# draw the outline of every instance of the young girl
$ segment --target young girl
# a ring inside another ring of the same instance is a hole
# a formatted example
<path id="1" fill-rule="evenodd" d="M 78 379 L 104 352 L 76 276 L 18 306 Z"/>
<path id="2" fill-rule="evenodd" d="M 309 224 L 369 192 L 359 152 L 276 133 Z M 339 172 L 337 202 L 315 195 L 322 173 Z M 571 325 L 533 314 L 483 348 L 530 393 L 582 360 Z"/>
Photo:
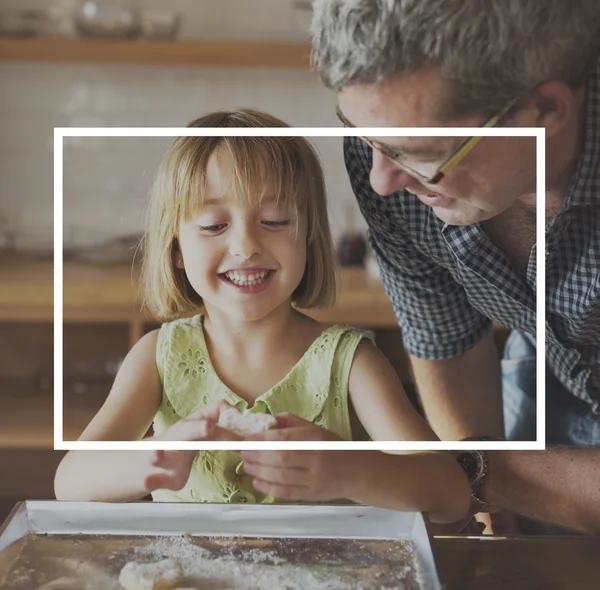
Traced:
<path id="1" fill-rule="evenodd" d="M 412 408 L 394 371 L 364 331 L 345 326 L 324 327 L 297 310 L 331 304 L 335 294 L 334 256 L 328 222 L 324 181 L 318 158 L 308 141 L 300 137 L 178 137 L 167 152 L 155 179 L 149 210 L 143 271 L 146 304 L 158 319 L 171 320 L 142 338 L 127 355 L 106 401 L 79 440 L 141 440 L 152 423 L 155 440 L 236 440 L 234 435 L 215 426 L 223 401 L 245 412 L 263 412 L 278 416 L 278 426 L 295 428 L 309 439 L 330 438 L 353 440 L 364 429 L 373 440 L 435 440 L 435 434 Z M 251 455 L 247 472 L 238 453 L 226 451 L 138 451 L 123 452 L 69 452 L 59 467 L 55 483 L 57 499 L 119 501 L 139 499 L 150 492 L 156 501 L 219 502 L 274 502 L 279 490 L 286 499 L 329 500 L 340 498 L 404 510 L 428 512 L 431 520 L 452 521 L 463 517 L 469 508 L 469 485 L 464 473 L 448 452 L 390 454 L 353 451 L 303 454 L 306 464 L 329 457 L 331 467 L 313 470 L 312 491 L 283 489 L 277 482 L 254 479 L 251 471 L 260 476 L 260 459 Z M 194 127 L 283 127 L 285 123 L 257 111 L 245 110 L 213 114 L 190 123 Z M 207 313 L 196 314 L 201 303 Z"/>

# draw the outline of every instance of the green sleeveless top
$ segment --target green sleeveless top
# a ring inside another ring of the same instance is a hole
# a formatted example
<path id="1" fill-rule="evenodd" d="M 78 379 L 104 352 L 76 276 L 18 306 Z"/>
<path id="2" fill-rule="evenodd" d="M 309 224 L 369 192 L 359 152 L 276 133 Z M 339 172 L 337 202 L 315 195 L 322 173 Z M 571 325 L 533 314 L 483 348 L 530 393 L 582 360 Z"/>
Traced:
<path id="1" fill-rule="evenodd" d="M 203 331 L 203 314 L 163 324 L 158 334 L 156 361 L 163 389 L 162 402 L 155 416 L 153 426 L 155 434 L 160 435 L 179 420 L 204 407 L 223 399 L 241 411 L 276 414 L 288 412 L 332 431 L 345 440 L 352 440 L 348 401 L 348 384 L 351 365 L 358 344 L 365 337 L 372 339 L 369 333 L 352 327 L 337 325 L 327 328 L 311 345 L 300 360 L 283 379 L 257 398 L 252 406 L 225 385 L 220 379 L 211 363 Z M 158 490 L 152 493 L 153 501 L 186 502 L 274 503 L 275 499 L 255 490 L 252 485 L 252 477 L 244 473 L 240 454 L 230 451 L 200 451 L 193 463 L 190 477 L 185 487 L 178 491 Z"/>

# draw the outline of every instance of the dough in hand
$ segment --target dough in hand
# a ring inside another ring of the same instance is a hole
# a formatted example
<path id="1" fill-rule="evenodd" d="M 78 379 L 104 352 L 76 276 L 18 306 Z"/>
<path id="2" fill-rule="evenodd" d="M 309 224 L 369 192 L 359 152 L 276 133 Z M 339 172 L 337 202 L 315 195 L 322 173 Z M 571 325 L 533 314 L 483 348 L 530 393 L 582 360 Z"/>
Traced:
<path id="1" fill-rule="evenodd" d="M 277 423 L 276 418 L 268 414 L 260 413 L 241 413 L 234 407 L 222 410 L 219 417 L 218 426 L 228 430 L 242 437 L 249 436 L 275 427 Z"/>
<path id="2" fill-rule="evenodd" d="M 128 562 L 120 572 L 119 581 L 125 590 L 172 590 L 183 581 L 183 571 L 179 562 L 170 558 L 158 562 L 148 563 Z"/>

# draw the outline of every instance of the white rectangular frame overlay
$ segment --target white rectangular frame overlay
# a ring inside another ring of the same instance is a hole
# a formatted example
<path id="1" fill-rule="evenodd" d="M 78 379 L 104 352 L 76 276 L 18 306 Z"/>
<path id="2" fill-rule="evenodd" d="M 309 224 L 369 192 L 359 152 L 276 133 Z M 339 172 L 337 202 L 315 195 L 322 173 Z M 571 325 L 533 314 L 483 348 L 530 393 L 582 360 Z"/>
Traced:
<path id="1" fill-rule="evenodd" d="M 277 449 L 366 450 L 455 450 L 476 448 L 483 450 L 545 450 L 545 186 L 545 130 L 540 128 L 300 128 L 54 128 L 54 450 L 99 450 L 186 449 L 209 450 Z M 523 136 L 536 138 L 536 192 L 537 272 L 536 295 L 536 340 L 538 353 L 536 359 L 536 391 L 537 419 L 535 441 L 483 441 L 475 442 L 453 441 L 305 441 L 286 442 L 184 441 L 63 441 L 63 193 L 63 138 L 68 137 L 163 137 L 167 136 L 283 136 L 326 137 L 365 136 L 390 137 L 428 136 L 441 137 L 464 137 L 475 136 L 490 137 Z"/>

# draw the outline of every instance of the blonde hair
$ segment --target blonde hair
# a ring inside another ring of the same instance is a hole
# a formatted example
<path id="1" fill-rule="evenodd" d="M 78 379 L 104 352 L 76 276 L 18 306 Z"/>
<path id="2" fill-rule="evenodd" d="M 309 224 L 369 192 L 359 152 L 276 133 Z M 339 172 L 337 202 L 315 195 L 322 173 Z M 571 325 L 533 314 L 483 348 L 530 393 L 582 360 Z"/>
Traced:
<path id="1" fill-rule="evenodd" d="M 232 189 L 236 198 L 245 200 L 254 205 L 261 203 L 267 190 L 274 190 L 279 206 L 288 211 L 305 212 L 307 221 L 307 260 L 304 275 L 292 297 L 293 304 L 303 308 L 325 307 L 334 303 L 336 292 L 336 283 L 334 253 L 327 212 L 325 183 L 319 157 L 309 141 L 302 137 L 273 137 L 209 136 L 190 137 L 177 137 L 166 153 L 154 178 L 147 214 L 141 287 L 144 305 L 159 320 L 170 320 L 195 311 L 203 302 L 189 282 L 184 271 L 174 266 L 179 223 L 192 217 L 202 205 L 205 193 L 207 164 L 212 154 L 223 151 L 230 156 L 233 164 Z M 256 110 L 242 109 L 213 113 L 193 121 L 187 127 L 220 127 L 224 128 L 289 127 L 274 117 Z"/>

